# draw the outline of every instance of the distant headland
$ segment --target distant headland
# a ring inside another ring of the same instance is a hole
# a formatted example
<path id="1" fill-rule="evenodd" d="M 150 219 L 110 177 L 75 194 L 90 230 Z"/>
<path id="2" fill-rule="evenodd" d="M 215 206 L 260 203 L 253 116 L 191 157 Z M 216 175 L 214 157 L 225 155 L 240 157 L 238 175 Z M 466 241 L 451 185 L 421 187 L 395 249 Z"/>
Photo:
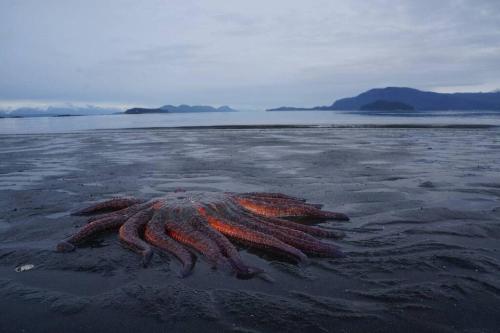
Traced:
<path id="1" fill-rule="evenodd" d="M 126 114 L 139 114 L 162 113 L 182 113 L 205 112 L 234 112 L 237 111 L 227 106 L 222 106 L 217 108 L 210 106 L 198 106 L 182 105 L 176 106 L 170 105 L 166 105 L 158 108 L 140 108 L 138 107 L 129 109 L 124 112 Z"/>
<path id="2" fill-rule="evenodd" d="M 361 111 L 415 111 L 414 107 L 404 103 L 395 101 L 379 100 L 377 100 L 377 101 L 363 105 L 360 108 Z"/>
<path id="3" fill-rule="evenodd" d="M 339 99 L 329 106 L 320 106 L 308 108 L 284 107 L 269 109 L 266 111 L 285 111 L 308 110 L 338 110 L 375 111 L 414 110 L 426 110 L 430 111 L 441 110 L 500 110 L 500 92 L 476 93 L 439 93 L 419 90 L 411 88 L 401 87 L 388 87 L 372 89 L 362 93 L 358 96 Z"/>

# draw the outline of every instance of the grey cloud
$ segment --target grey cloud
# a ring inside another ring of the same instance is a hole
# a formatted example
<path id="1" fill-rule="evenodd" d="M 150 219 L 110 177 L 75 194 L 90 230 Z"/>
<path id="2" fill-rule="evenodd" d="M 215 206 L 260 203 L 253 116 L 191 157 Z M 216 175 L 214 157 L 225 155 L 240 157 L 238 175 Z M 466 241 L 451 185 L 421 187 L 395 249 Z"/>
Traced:
<path id="1" fill-rule="evenodd" d="M 412 1 L 408 0 L 340 1 L 319 0 L 312 2 L 288 0 L 240 2 L 219 0 L 213 1 L 159 1 L 138 2 L 125 0 L 70 2 L 61 0 L 39 1 L 0 1 L 0 103 L 18 100 L 154 105 L 187 103 L 216 104 L 261 108 L 285 104 L 300 105 L 328 104 L 337 98 L 358 93 L 367 88 L 388 85 L 401 85 L 429 89 L 466 85 L 472 89 L 500 88 L 500 2 L 483 0 Z"/>

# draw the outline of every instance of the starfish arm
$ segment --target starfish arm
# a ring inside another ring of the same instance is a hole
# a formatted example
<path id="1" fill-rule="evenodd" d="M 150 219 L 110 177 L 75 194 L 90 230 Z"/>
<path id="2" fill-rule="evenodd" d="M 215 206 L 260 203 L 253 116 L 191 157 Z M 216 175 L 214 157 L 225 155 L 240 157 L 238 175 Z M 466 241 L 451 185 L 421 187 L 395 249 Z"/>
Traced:
<path id="1" fill-rule="evenodd" d="M 247 196 L 264 199 L 274 198 L 277 199 L 284 199 L 291 200 L 299 202 L 304 202 L 307 200 L 302 198 L 286 195 L 281 193 L 265 192 L 249 192 L 240 194 L 239 195 L 243 196 Z"/>
<path id="2" fill-rule="evenodd" d="M 235 271 L 238 276 L 244 278 L 248 278 L 256 275 L 263 272 L 263 270 L 253 267 L 247 266 L 242 260 L 237 250 L 225 236 L 217 230 L 207 225 L 207 221 L 203 218 L 199 217 L 204 221 L 199 226 L 203 226 L 203 230 L 204 234 L 208 235 L 219 247 L 224 255 L 227 257 L 230 264 Z"/>
<path id="3" fill-rule="evenodd" d="M 290 197 L 283 194 L 277 193 L 272 193 L 269 196 L 264 193 L 244 193 L 242 194 L 234 194 L 234 196 L 238 197 L 251 199 L 259 201 L 264 201 L 271 204 L 289 205 L 300 204 L 313 207 L 314 208 L 320 209 L 324 206 L 321 204 L 306 203 L 305 199 Z"/>
<path id="4" fill-rule="evenodd" d="M 74 250 L 75 246 L 76 245 L 83 242 L 90 237 L 94 235 L 103 231 L 117 228 L 121 226 L 124 222 L 126 218 L 120 217 L 115 217 L 111 218 L 106 218 L 97 220 L 90 223 L 81 228 L 79 231 L 64 241 L 60 242 L 55 249 L 59 252 L 68 252 Z"/>
<path id="5" fill-rule="evenodd" d="M 113 211 L 120 210 L 139 203 L 143 202 L 142 200 L 134 198 L 115 198 L 108 200 L 95 204 L 81 210 L 72 213 L 72 215 L 87 215 L 99 213 L 109 211 Z"/>
<path id="6" fill-rule="evenodd" d="M 148 243 L 141 239 L 141 233 L 144 228 L 146 224 L 151 218 L 153 213 L 153 209 L 145 209 L 147 210 L 142 210 L 133 215 L 129 218 L 126 221 L 119 229 L 119 236 L 121 241 L 128 247 L 134 251 L 139 253 L 143 256 L 142 262 L 143 266 L 147 266 L 153 254 L 151 246 Z"/>
<path id="7" fill-rule="evenodd" d="M 104 214 L 89 217 L 87 221 L 89 222 L 89 223 L 99 219 L 116 217 L 121 216 L 129 217 L 140 211 L 140 210 L 145 208 L 143 204 L 135 204 L 133 205 L 119 210 Z"/>
<path id="8" fill-rule="evenodd" d="M 166 235 L 164 217 L 162 214 L 155 214 L 151 220 L 147 223 L 145 231 L 145 240 L 149 243 L 166 252 L 173 254 L 182 263 L 181 277 L 185 277 L 189 275 L 194 266 L 194 262 L 192 254 L 179 243 Z"/>
<path id="9" fill-rule="evenodd" d="M 273 204 L 265 201 L 239 197 L 235 197 L 235 201 L 242 207 L 251 212 L 260 215 L 270 217 L 280 217 L 291 216 L 315 218 L 326 219 L 331 219 L 347 221 L 349 218 L 345 214 L 321 210 L 311 206 L 303 204 Z"/>
<path id="10" fill-rule="evenodd" d="M 191 222 L 191 218 L 181 219 L 169 215 L 166 220 L 165 227 L 167 234 L 175 240 L 192 248 L 201 253 L 211 265 L 213 269 L 220 265 L 225 265 L 227 261 L 225 259 L 219 248 L 215 242 L 201 232 L 194 228 Z"/>
<path id="11" fill-rule="evenodd" d="M 266 199 L 265 201 L 271 204 L 282 205 L 301 205 L 306 206 L 317 209 L 321 209 L 323 206 L 323 204 L 308 203 L 302 202 L 298 202 L 292 201 L 285 199 Z"/>
<path id="12" fill-rule="evenodd" d="M 248 198 L 253 200 L 267 202 L 265 203 L 276 205 L 300 205 L 309 206 L 313 208 L 321 209 L 323 206 L 322 204 L 318 204 L 308 203 L 300 201 L 290 199 L 276 198 L 254 197 L 252 196 L 245 196 L 242 198 Z"/>
<path id="13" fill-rule="evenodd" d="M 87 221 L 89 222 L 89 223 L 99 219 L 108 218 L 118 217 L 119 216 L 126 217 L 126 219 L 130 218 L 133 215 L 142 210 L 148 209 L 152 207 L 154 208 L 153 206 L 158 203 L 158 200 L 152 200 L 154 201 L 150 201 L 142 203 L 135 204 L 126 208 L 124 208 L 120 210 L 100 215 L 94 216 L 89 217 Z"/>
<path id="14" fill-rule="evenodd" d="M 330 238 L 337 239 L 342 238 L 346 235 L 341 231 L 327 230 L 314 226 L 306 225 L 283 219 L 274 217 L 264 217 L 256 215 L 254 216 L 260 218 L 265 221 L 269 224 L 272 224 L 278 226 L 287 228 L 289 230 L 295 230 L 300 231 L 309 235 L 315 236 L 323 238 Z"/>
<path id="15" fill-rule="evenodd" d="M 327 243 L 322 242 L 300 231 L 291 229 L 281 230 L 274 225 L 274 226 L 268 224 L 263 220 L 258 220 L 259 223 L 252 224 L 262 232 L 271 235 L 284 242 L 300 250 L 309 255 L 323 257 L 337 258 L 338 257 L 344 257 L 344 255 L 338 247 Z"/>
<path id="16" fill-rule="evenodd" d="M 343 257 L 344 255 L 337 247 L 331 244 L 325 243 L 308 234 L 301 231 L 273 224 L 269 222 L 264 218 L 242 211 L 239 212 L 232 210 L 229 212 L 231 220 L 236 220 L 252 229 L 272 236 L 300 250 L 309 255 L 325 257 Z"/>
<path id="17" fill-rule="evenodd" d="M 208 215 L 207 220 L 212 227 L 228 237 L 248 243 L 252 246 L 261 248 L 279 253 L 284 254 L 298 262 L 307 262 L 307 258 L 305 254 L 299 250 L 279 240 L 274 237 L 249 228 L 236 222 L 231 221 L 224 218 Z"/>

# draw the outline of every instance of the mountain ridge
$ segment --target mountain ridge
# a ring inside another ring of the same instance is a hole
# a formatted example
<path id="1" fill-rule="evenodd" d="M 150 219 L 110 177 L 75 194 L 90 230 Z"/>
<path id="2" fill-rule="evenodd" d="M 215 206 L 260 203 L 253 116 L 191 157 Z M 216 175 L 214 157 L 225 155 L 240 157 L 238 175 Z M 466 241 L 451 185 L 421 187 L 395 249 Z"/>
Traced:
<path id="1" fill-rule="evenodd" d="M 500 92 L 454 93 L 441 93 L 426 91 L 405 87 L 388 87 L 384 88 L 377 88 L 371 89 L 353 97 L 342 98 L 337 100 L 329 106 L 320 106 L 309 108 L 304 108 L 284 107 L 269 109 L 266 111 L 312 110 L 359 110 L 366 105 L 381 100 L 406 104 L 417 110 L 426 110 L 430 111 L 443 110 L 500 110 Z"/>

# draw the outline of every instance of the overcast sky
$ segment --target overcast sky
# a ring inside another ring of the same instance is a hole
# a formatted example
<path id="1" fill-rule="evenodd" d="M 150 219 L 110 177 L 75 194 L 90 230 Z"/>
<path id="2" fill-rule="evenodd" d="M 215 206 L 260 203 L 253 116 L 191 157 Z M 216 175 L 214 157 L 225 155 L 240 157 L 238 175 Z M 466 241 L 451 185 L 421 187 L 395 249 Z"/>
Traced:
<path id="1" fill-rule="evenodd" d="M 405 1 L 391 0 L 340 1 L 326 0 L 294 1 L 290 0 L 214 1 L 165 0 L 161 1 L 91 0 L 74 1 L 64 0 L 0 0 L 0 106 L 68 103 L 86 103 L 100 105 L 133 105 L 154 106 L 185 103 L 192 104 L 228 105 L 250 109 L 285 105 L 306 106 L 330 104 L 337 98 L 355 95 L 372 87 L 407 86 L 436 91 L 489 91 L 500 88 L 500 0 L 435 0 Z"/>

